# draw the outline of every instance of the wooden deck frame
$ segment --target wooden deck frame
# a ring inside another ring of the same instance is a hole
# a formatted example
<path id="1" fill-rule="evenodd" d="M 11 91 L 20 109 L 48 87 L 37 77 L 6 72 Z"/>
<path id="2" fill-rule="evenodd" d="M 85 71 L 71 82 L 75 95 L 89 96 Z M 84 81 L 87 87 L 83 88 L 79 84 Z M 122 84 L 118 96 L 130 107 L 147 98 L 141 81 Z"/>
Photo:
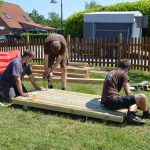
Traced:
<path id="1" fill-rule="evenodd" d="M 81 68 L 77 68 L 68 66 L 67 69 L 67 75 L 68 77 L 77 78 L 88 78 L 89 76 L 88 71 L 89 73 L 88 69 Z M 42 65 L 32 65 L 32 72 L 37 75 L 37 74 L 42 75 L 44 72 L 44 66 Z M 61 74 L 61 67 L 60 69 L 59 67 L 55 69 L 53 73 L 55 75 L 60 76 Z"/>
<path id="2" fill-rule="evenodd" d="M 103 106 L 100 105 L 100 96 L 98 95 L 85 94 L 81 93 L 66 91 L 52 89 L 45 91 L 31 92 L 31 97 L 26 97 L 28 98 L 22 97 L 20 96 L 12 99 L 12 103 L 14 104 L 23 105 L 25 108 L 30 107 L 43 108 L 41 109 L 51 110 L 55 111 L 62 112 L 79 115 L 89 117 L 100 119 L 113 121 L 118 122 L 123 122 L 125 117 L 127 113 L 127 109 L 120 110 L 116 111 L 112 111 L 107 109 Z"/>

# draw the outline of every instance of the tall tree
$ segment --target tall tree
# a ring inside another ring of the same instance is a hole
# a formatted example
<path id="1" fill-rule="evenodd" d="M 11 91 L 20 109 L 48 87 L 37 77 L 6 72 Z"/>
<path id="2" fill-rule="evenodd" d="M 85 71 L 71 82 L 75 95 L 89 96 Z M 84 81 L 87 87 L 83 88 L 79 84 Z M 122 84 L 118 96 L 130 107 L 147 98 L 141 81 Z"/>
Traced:
<path id="1" fill-rule="evenodd" d="M 87 3 L 89 2 L 85 2 L 85 9 L 88 9 L 100 6 L 102 5 L 100 5 L 95 1 L 90 1 L 92 2 Z"/>
<path id="2" fill-rule="evenodd" d="M 41 24 L 46 25 L 46 20 L 44 16 L 43 15 L 39 15 L 39 14 L 37 10 L 33 9 L 31 13 L 28 13 L 28 14 L 32 19 L 34 21 L 37 23 Z"/>
<path id="3" fill-rule="evenodd" d="M 58 14 L 55 12 L 49 12 L 48 17 L 48 21 L 49 19 L 50 26 L 57 28 L 60 28 L 61 24 L 61 19 L 59 15 L 60 14 Z"/>
<path id="4" fill-rule="evenodd" d="M 4 1 L 2 0 L 0 0 L 0 5 L 1 7 Z M 1 13 L 1 9 L 0 11 Z"/>

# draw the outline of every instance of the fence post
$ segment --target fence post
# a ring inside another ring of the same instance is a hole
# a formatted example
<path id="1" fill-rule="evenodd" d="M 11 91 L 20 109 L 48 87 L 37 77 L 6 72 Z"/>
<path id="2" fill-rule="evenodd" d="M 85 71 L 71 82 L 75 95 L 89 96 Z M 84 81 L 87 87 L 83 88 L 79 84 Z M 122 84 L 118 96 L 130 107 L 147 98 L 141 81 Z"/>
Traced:
<path id="1" fill-rule="evenodd" d="M 122 54 L 122 33 L 119 33 L 118 40 L 118 62 L 122 61 L 121 60 Z"/>
<path id="2" fill-rule="evenodd" d="M 26 38 L 26 49 L 29 49 L 29 44 L 30 38 L 29 40 L 29 35 L 27 35 Z"/>

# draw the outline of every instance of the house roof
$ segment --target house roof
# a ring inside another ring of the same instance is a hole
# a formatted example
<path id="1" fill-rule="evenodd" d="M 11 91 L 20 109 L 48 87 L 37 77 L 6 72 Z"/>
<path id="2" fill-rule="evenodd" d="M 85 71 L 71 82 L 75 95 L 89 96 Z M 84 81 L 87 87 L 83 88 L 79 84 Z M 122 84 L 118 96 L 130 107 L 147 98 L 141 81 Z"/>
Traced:
<path id="1" fill-rule="evenodd" d="M 0 10 L 2 11 L 0 14 L 0 18 L 4 21 L 9 28 L 18 29 L 23 29 L 23 25 L 27 26 L 31 27 L 30 26 L 39 28 L 44 29 L 51 30 L 56 28 L 54 28 L 50 27 L 35 23 L 24 11 L 20 6 L 15 4 L 5 2 L 1 5 L 3 6 L 0 6 Z"/>

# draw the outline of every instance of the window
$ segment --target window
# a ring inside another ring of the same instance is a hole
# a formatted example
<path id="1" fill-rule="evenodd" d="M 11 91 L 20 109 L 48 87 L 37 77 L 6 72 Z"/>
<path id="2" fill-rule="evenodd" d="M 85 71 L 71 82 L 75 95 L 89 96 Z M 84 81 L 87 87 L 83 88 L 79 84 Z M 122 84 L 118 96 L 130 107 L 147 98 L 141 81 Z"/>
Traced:
<path id="1" fill-rule="evenodd" d="M 30 21 L 29 18 L 28 18 L 25 16 L 23 16 L 26 21 Z"/>
<path id="2" fill-rule="evenodd" d="M 12 19 L 12 17 L 8 14 L 5 12 L 3 12 L 3 13 L 7 19 Z"/>

